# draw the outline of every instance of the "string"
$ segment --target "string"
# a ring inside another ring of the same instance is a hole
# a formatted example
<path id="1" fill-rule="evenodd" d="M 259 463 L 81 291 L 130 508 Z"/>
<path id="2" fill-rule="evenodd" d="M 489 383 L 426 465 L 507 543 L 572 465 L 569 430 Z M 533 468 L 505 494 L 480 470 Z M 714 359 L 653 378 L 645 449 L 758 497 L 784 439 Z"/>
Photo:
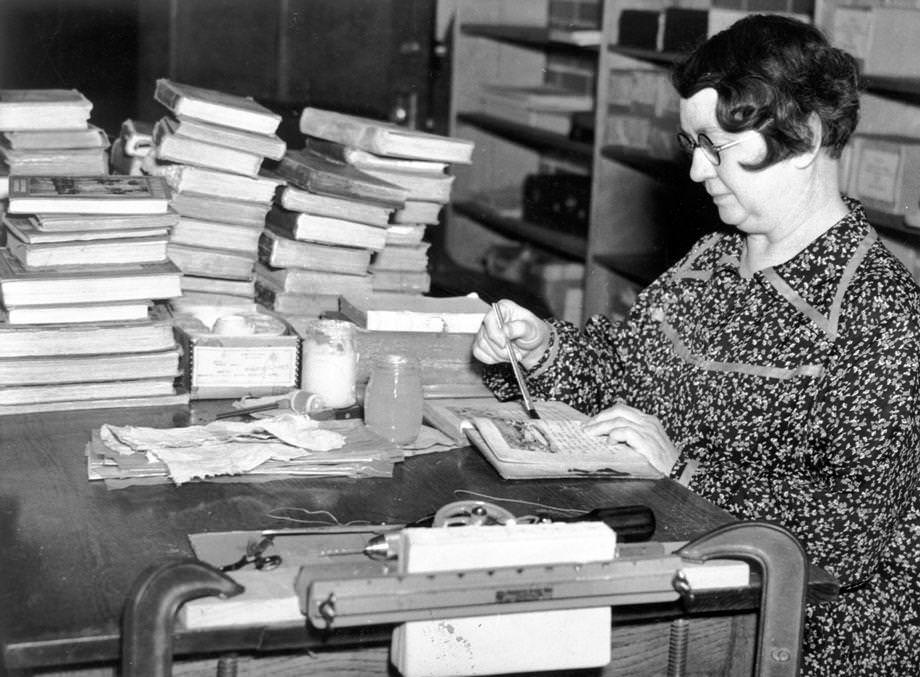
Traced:
<path id="1" fill-rule="evenodd" d="M 355 525 L 372 524 L 367 520 L 354 520 L 343 523 L 332 513 L 326 510 L 310 510 L 305 508 L 293 507 L 284 507 L 274 509 L 265 514 L 268 518 L 305 525 L 336 526 L 351 526 Z M 307 516 L 318 516 L 325 515 L 329 517 L 331 521 L 315 519 L 306 519 L 290 515 L 280 514 L 276 513 L 285 511 L 302 513 Z"/>
<path id="2" fill-rule="evenodd" d="M 464 489 L 457 489 L 453 492 L 455 495 L 464 494 L 490 501 L 499 502 L 523 504 L 556 512 L 577 514 L 583 512 L 583 510 L 549 505 L 544 503 L 531 501 L 520 499 L 504 498 Z"/>

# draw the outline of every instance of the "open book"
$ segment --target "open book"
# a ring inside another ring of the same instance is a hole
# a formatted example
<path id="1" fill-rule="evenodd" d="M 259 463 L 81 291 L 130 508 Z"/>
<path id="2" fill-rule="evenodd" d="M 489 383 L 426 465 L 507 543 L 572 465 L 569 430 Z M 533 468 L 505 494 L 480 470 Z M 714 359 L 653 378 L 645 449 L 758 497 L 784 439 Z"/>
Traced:
<path id="1" fill-rule="evenodd" d="M 542 418 L 530 420 L 520 402 L 501 402 L 488 398 L 425 400 L 425 418 L 428 423 L 455 437 L 460 430 L 505 479 L 593 477 L 634 479 L 643 478 L 654 479 L 663 476 L 641 456 L 625 445 L 608 443 L 605 438 L 588 435 L 581 430 L 581 423 L 588 417 L 565 403 L 554 401 L 537 401 L 534 406 Z"/>

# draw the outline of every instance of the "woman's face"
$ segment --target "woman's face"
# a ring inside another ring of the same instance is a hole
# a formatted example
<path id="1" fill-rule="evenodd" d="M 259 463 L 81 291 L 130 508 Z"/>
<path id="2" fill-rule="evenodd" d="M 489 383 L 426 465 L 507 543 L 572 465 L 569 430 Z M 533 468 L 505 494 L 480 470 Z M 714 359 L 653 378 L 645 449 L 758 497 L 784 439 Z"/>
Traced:
<path id="1" fill-rule="evenodd" d="M 705 88 L 689 98 L 680 100 L 680 121 L 682 130 L 695 140 L 701 132 L 709 137 L 715 146 L 740 141 L 720 152 L 720 164 L 714 165 L 699 148 L 693 152 L 690 174 L 692 180 L 703 184 L 718 209 L 721 220 L 747 234 L 758 233 L 768 234 L 794 216 L 794 197 L 801 192 L 801 178 L 787 159 L 757 172 L 742 168 L 741 163 L 755 163 L 766 154 L 766 144 L 759 132 L 752 130 L 734 134 L 726 132 L 719 126 L 716 116 L 717 92 L 711 88 Z"/>

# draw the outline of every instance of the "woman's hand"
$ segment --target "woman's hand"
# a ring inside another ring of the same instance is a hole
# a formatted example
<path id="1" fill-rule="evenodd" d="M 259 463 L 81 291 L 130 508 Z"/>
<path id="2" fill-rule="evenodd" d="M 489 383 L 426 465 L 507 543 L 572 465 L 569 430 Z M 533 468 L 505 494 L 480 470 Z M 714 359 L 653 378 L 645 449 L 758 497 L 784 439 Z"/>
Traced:
<path id="1" fill-rule="evenodd" d="M 642 456 L 655 468 L 667 476 L 679 456 L 679 452 L 666 433 L 657 417 L 643 413 L 639 410 L 624 403 L 619 402 L 612 407 L 601 412 L 590 419 L 583 426 L 586 433 L 599 436 L 607 436 L 610 443 L 623 443 Z"/>
<path id="2" fill-rule="evenodd" d="M 527 368 L 532 368 L 538 364 L 549 344 L 550 330 L 546 323 L 528 310 L 509 300 L 500 300 L 497 305 L 500 309 L 504 323 L 504 332 L 494 309 L 487 313 L 474 341 L 473 354 L 477 359 L 486 364 L 494 364 L 508 361 L 506 341 L 510 342 L 518 361 Z"/>

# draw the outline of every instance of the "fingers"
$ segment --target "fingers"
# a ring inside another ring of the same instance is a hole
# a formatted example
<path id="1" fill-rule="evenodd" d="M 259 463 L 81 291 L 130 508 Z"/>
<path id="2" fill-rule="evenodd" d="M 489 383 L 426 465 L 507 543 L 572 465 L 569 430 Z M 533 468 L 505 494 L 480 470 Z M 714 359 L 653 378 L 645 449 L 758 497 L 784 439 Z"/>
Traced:
<path id="1" fill-rule="evenodd" d="M 480 361 L 491 364 L 508 361 L 508 355 L 506 343 L 510 343 L 516 357 L 530 367 L 540 358 L 548 340 L 548 329 L 545 324 L 531 312 L 508 300 L 501 300 L 497 305 L 502 315 L 501 321 L 494 309 L 486 314 L 474 341 L 473 354 Z"/>
<path id="2" fill-rule="evenodd" d="M 664 474 L 668 474 L 679 454 L 657 417 L 645 413 L 624 403 L 617 403 L 612 407 L 599 413 L 584 424 L 583 429 L 589 434 L 607 437 L 610 444 L 626 444 L 634 451 L 642 456 L 654 467 Z"/>

